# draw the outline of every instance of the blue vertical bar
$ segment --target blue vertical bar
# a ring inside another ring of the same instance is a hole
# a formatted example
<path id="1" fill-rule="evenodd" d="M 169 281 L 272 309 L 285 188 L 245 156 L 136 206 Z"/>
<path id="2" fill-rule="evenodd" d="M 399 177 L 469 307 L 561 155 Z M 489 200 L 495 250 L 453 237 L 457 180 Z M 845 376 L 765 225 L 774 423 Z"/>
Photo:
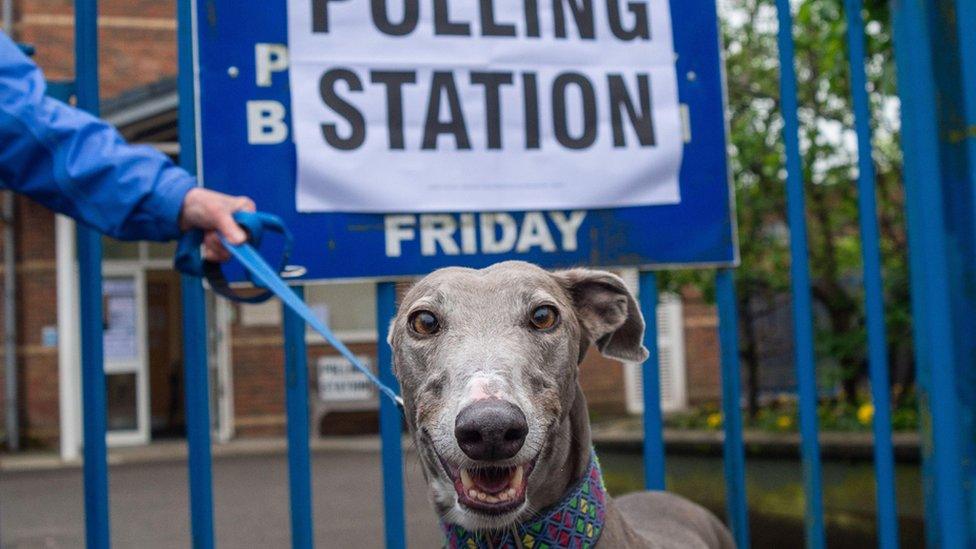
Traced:
<path id="1" fill-rule="evenodd" d="M 103 347 L 102 275 L 101 269 L 102 251 L 100 233 L 79 224 L 77 228 L 76 239 L 79 267 L 79 277 L 82 366 L 82 393 L 84 452 L 84 476 L 86 543 L 89 549 L 107 549 L 110 545 L 109 506 L 106 437 L 107 420 Z M 77 0 L 75 4 L 75 62 L 77 106 L 97 116 L 99 107 L 97 16 L 98 10 L 96 0 Z"/>
<path id="2" fill-rule="evenodd" d="M 880 249 L 871 136 L 871 115 L 864 64 L 866 59 L 862 0 L 845 0 L 852 96 L 858 140 L 858 199 L 864 278 L 869 370 L 874 410 L 873 424 L 874 438 L 874 454 L 876 478 L 877 532 L 880 548 L 885 549 L 896 549 L 898 545 L 898 531 L 891 424 L 890 390 Z"/>
<path id="3" fill-rule="evenodd" d="M 205 295 L 200 279 L 183 275 L 181 279 L 183 316 L 185 396 L 188 456 L 191 533 L 193 547 L 197 549 L 210 549 L 214 547 L 210 402 Z M 195 96 L 194 89 L 193 17 L 191 0 L 179 0 L 177 8 L 178 30 L 178 89 L 180 100 L 178 110 L 179 121 L 180 163 L 188 172 L 196 174 Z"/>
<path id="4" fill-rule="evenodd" d="M 642 271 L 639 275 L 639 294 L 641 311 L 645 322 L 644 345 L 650 354 L 642 366 L 643 398 L 643 420 L 644 436 L 643 451 L 645 482 L 645 490 L 665 490 L 665 451 L 663 437 L 663 422 L 660 401 L 660 380 L 657 317 L 657 307 L 659 299 L 656 275 L 653 271 Z"/>
<path id="5" fill-rule="evenodd" d="M 719 332 L 721 352 L 722 394 L 724 433 L 724 467 L 726 486 L 726 502 L 728 518 L 738 547 L 747 548 L 750 544 L 745 476 L 745 460 L 743 438 L 743 425 L 740 403 L 741 399 L 738 325 L 734 273 L 729 269 L 719 269 L 716 274 L 716 295 L 719 318 Z"/>
<path id="6" fill-rule="evenodd" d="M 966 127 L 973 127 L 976 123 L 976 3 L 969 0 L 955 0 L 956 21 L 958 25 L 957 34 L 959 43 L 962 79 L 962 89 L 964 90 L 963 105 Z M 976 203 L 976 137 L 970 135 L 966 141 L 970 187 L 973 194 L 973 202 Z M 976 513 L 976 504 L 973 511 Z"/>
<path id="7" fill-rule="evenodd" d="M 380 403 L 380 427 L 382 443 L 382 455 L 385 540 L 387 549 L 401 549 L 406 547 L 406 538 L 404 500 L 402 444 L 402 418 L 398 407 L 389 399 L 381 395 L 379 399 Z M 398 384 L 392 369 L 393 360 L 392 351 L 383 334 L 396 313 L 396 285 L 392 282 L 377 283 L 377 300 L 376 323 L 378 335 L 377 340 L 377 358 L 378 376 L 381 382 L 398 391 Z"/>
<path id="8" fill-rule="evenodd" d="M 976 3 L 971 0 L 954 0 L 955 16 L 957 27 L 956 33 L 959 43 L 961 74 L 961 88 L 963 96 L 963 107 L 964 127 L 969 129 L 968 138 L 965 142 L 968 170 L 966 175 L 970 197 L 970 204 L 976 205 L 976 134 L 973 130 L 976 126 Z M 965 394 L 960 403 L 964 411 L 961 415 L 962 427 L 965 438 L 964 452 L 969 456 L 976 456 L 976 373 L 970 364 L 968 379 L 961 379 L 958 386 L 964 387 Z M 969 517 L 968 532 L 970 545 L 976 545 L 976 462 L 972 459 L 966 459 L 967 466 L 963 476 L 968 480 Z M 972 238 L 969 242 L 976 241 L 976 225 L 970 227 Z M 968 370 L 963 366 L 962 371 Z M 969 267 L 976 268 L 976 264 Z"/>
<path id="9" fill-rule="evenodd" d="M 285 378 L 291 519 L 292 547 L 296 549 L 311 549 L 313 545 L 311 477 L 310 466 L 308 397 L 309 385 L 304 320 L 287 306 L 283 305 L 285 349 Z M 294 287 L 295 294 L 304 300 L 305 294 L 303 286 Z"/>
<path id="10" fill-rule="evenodd" d="M 85 503 L 86 546 L 90 549 L 104 549 L 110 547 L 108 478 L 106 436 L 106 380 L 103 363 L 102 332 L 102 316 L 101 237 L 96 231 L 77 225 L 77 244 L 79 264 L 81 321 L 82 371 L 82 393 L 84 452 L 84 481 Z"/>
<path id="11" fill-rule="evenodd" d="M 183 275 L 181 280 L 183 312 L 185 391 L 189 478 L 190 513 L 192 542 L 195 549 L 210 549 L 214 547 L 213 524 L 212 467 L 211 457 L 209 383 L 206 349 L 206 310 L 204 302 L 204 292 L 199 278 Z"/>
<path id="12" fill-rule="evenodd" d="M 956 384 L 957 360 L 953 334 L 953 300 L 967 299 L 966 295 L 953 295 L 949 288 L 953 279 L 949 256 L 950 245 L 945 208 L 946 201 L 942 170 L 942 148 L 938 106 L 943 94 L 936 82 L 936 64 L 954 59 L 952 52 L 933 50 L 933 36 L 944 32 L 932 27 L 936 9 L 933 3 L 914 0 L 892 1 L 893 31 L 902 115 L 903 155 L 910 265 L 913 329 L 921 421 L 923 472 L 926 503 L 926 534 L 928 547 L 971 548 L 973 539 L 967 534 L 966 497 L 967 488 L 962 466 L 964 440 L 960 440 L 958 420 L 961 409 Z"/>
<path id="13" fill-rule="evenodd" d="M 791 276 L 794 330 L 801 440 L 801 451 L 806 502 L 805 511 L 806 541 L 808 549 L 821 549 L 824 545 L 822 478 L 817 420 L 818 394 L 816 380 L 813 337 L 812 310 L 805 210 L 804 186 L 799 138 L 798 105 L 792 29 L 792 17 L 789 0 L 776 0 L 779 27 L 778 42 L 781 83 L 781 112 L 784 122 L 784 137 L 786 153 L 787 180 L 786 184 L 788 216 L 790 230 Z"/>

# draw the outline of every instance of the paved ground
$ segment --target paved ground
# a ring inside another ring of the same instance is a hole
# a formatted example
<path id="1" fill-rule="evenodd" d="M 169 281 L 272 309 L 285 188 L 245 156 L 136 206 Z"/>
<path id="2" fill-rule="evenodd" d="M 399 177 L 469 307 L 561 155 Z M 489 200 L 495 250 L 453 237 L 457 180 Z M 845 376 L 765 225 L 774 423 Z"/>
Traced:
<path id="1" fill-rule="evenodd" d="M 215 522 L 217 546 L 227 548 L 290 548 L 287 479 L 287 464 L 283 454 L 216 457 L 214 462 Z M 184 461 L 167 461 L 115 465 L 110 468 L 112 547 L 145 549 L 189 547 L 187 500 L 187 470 Z M 83 547 L 84 533 L 83 500 L 81 472 L 78 468 L 55 469 L 0 473 L 0 545 L 3 549 Z M 359 548 L 382 547 L 381 477 L 378 452 L 370 451 L 317 451 L 313 457 L 313 488 L 316 544 L 320 547 Z M 412 547 L 439 547 L 440 537 L 415 455 L 406 454 L 408 544 Z"/>

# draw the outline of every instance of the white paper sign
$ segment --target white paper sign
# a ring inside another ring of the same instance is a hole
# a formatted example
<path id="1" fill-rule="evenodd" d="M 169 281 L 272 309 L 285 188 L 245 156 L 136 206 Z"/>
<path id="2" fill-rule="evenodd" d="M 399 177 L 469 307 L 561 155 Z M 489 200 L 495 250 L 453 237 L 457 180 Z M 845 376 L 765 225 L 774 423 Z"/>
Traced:
<path id="1" fill-rule="evenodd" d="M 133 360 L 139 357 L 137 321 L 137 310 L 135 280 L 131 278 L 104 278 L 103 283 L 103 292 L 105 324 L 103 335 L 104 356 L 106 360 Z"/>
<path id="2" fill-rule="evenodd" d="M 298 155 L 297 209 L 304 212 L 399 212 L 582 209 L 678 203 L 678 177 L 683 145 L 668 0 L 289 0 L 289 56 L 293 135 Z M 281 65 L 281 51 L 262 57 L 258 51 L 258 81 L 271 65 Z"/>
<path id="3" fill-rule="evenodd" d="M 319 399 L 325 402 L 346 402 L 364 400 L 369 400 L 375 398 L 374 387 L 369 379 L 355 368 L 348 360 L 340 356 L 325 356 L 319 358 L 317 362 L 317 375 Z M 368 368 L 372 368 L 370 357 L 357 355 L 357 359 Z"/>

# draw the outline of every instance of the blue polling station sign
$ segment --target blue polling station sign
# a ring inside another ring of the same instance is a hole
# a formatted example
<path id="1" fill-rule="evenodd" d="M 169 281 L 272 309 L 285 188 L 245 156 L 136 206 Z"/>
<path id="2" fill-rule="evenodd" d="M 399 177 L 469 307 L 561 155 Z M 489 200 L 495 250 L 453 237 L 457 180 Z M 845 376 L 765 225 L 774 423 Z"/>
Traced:
<path id="1" fill-rule="evenodd" d="M 296 237 L 291 262 L 307 268 L 306 280 L 381 278 L 421 275 L 444 266 L 484 267 L 503 260 L 522 259 L 550 269 L 578 266 L 661 268 L 734 266 L 738 261 L 733 197 L 728 174 L 724 84 L 715 2 L 675 0 L 564 2 L 491 0 L 483 2 L 277 0 L 265 2 L 205 1 L 196 3 L 198 155 L 203 184 L 210 189 L 253 197 L 259 209 L 279 215 Z M 643 69 L 643 44 L 668 50 Z M 660 5 L 671 28 L 660 29 Z M 229 269 L 227 277 L 239 279 L 243 273 Z"/>

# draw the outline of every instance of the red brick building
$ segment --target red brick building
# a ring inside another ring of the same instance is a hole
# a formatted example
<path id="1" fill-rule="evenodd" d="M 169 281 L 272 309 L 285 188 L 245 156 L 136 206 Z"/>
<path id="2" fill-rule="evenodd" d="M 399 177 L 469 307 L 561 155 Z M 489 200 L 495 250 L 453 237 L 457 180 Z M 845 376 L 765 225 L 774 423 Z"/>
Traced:
<path id="1" fill-rule="evenodd" d="M 72 221 L 57 217 L 24 197 L 17 197 L 11 226 L 15 234 L 17 393 L 21 447 L 60 447 L 63 457 L 75 456 L 80 444 L 80 407 L 77 298 Z M 158 438 L 184 435 L 179 277 L 170 269 L 173 244 L 121 243 L 105 239 L 106 342 L 110 443 L 142 444 Z M 174 0 L 102 0 L 99 8 L 102 111 L 131 141 L 152 143 L 172 156 L 179 153 L 176 137 L 176 37 Z M 213 407 L 216 437 L 279 435 L 284 430 L 283 351 L 278 304 L 243 308 L 210 298 L 210 330 Z M 659 313 L 665 407 L 674 408 L 719 397 L 718 358 L 715 310 L 691 294 L 681 301 L 669 297 Z M 73 79 L 73 3 L 69 0 L 10 0 L 13 5 L 13 38 L 37 46 L 36 59 L 52 82 Z M 308 299 L 356 353 L 375 361 L 375 342 L 386 327 L 376 327 L 374 286 L 369 283 L 319 285 L 308 289 Z M 323 382 L 343 376 L 342 366 L 321 358 L 337 354 L 314 334 L 308 334 L 313 401 L 321 392 L 335 401 L 314 406 L 315 420 L 327 433 L 376 424 L 372 401 L 357 400 L 355 387 L 319 387 L 315 379 L 320 368 L 328 373 Z M 621 365 L 592 354 L 582 366 L 582 381 L 595 414 L 631 414 L 640 410 L 639 365 Z M 356 421 L 337 421 L 340 415 Z"/>

